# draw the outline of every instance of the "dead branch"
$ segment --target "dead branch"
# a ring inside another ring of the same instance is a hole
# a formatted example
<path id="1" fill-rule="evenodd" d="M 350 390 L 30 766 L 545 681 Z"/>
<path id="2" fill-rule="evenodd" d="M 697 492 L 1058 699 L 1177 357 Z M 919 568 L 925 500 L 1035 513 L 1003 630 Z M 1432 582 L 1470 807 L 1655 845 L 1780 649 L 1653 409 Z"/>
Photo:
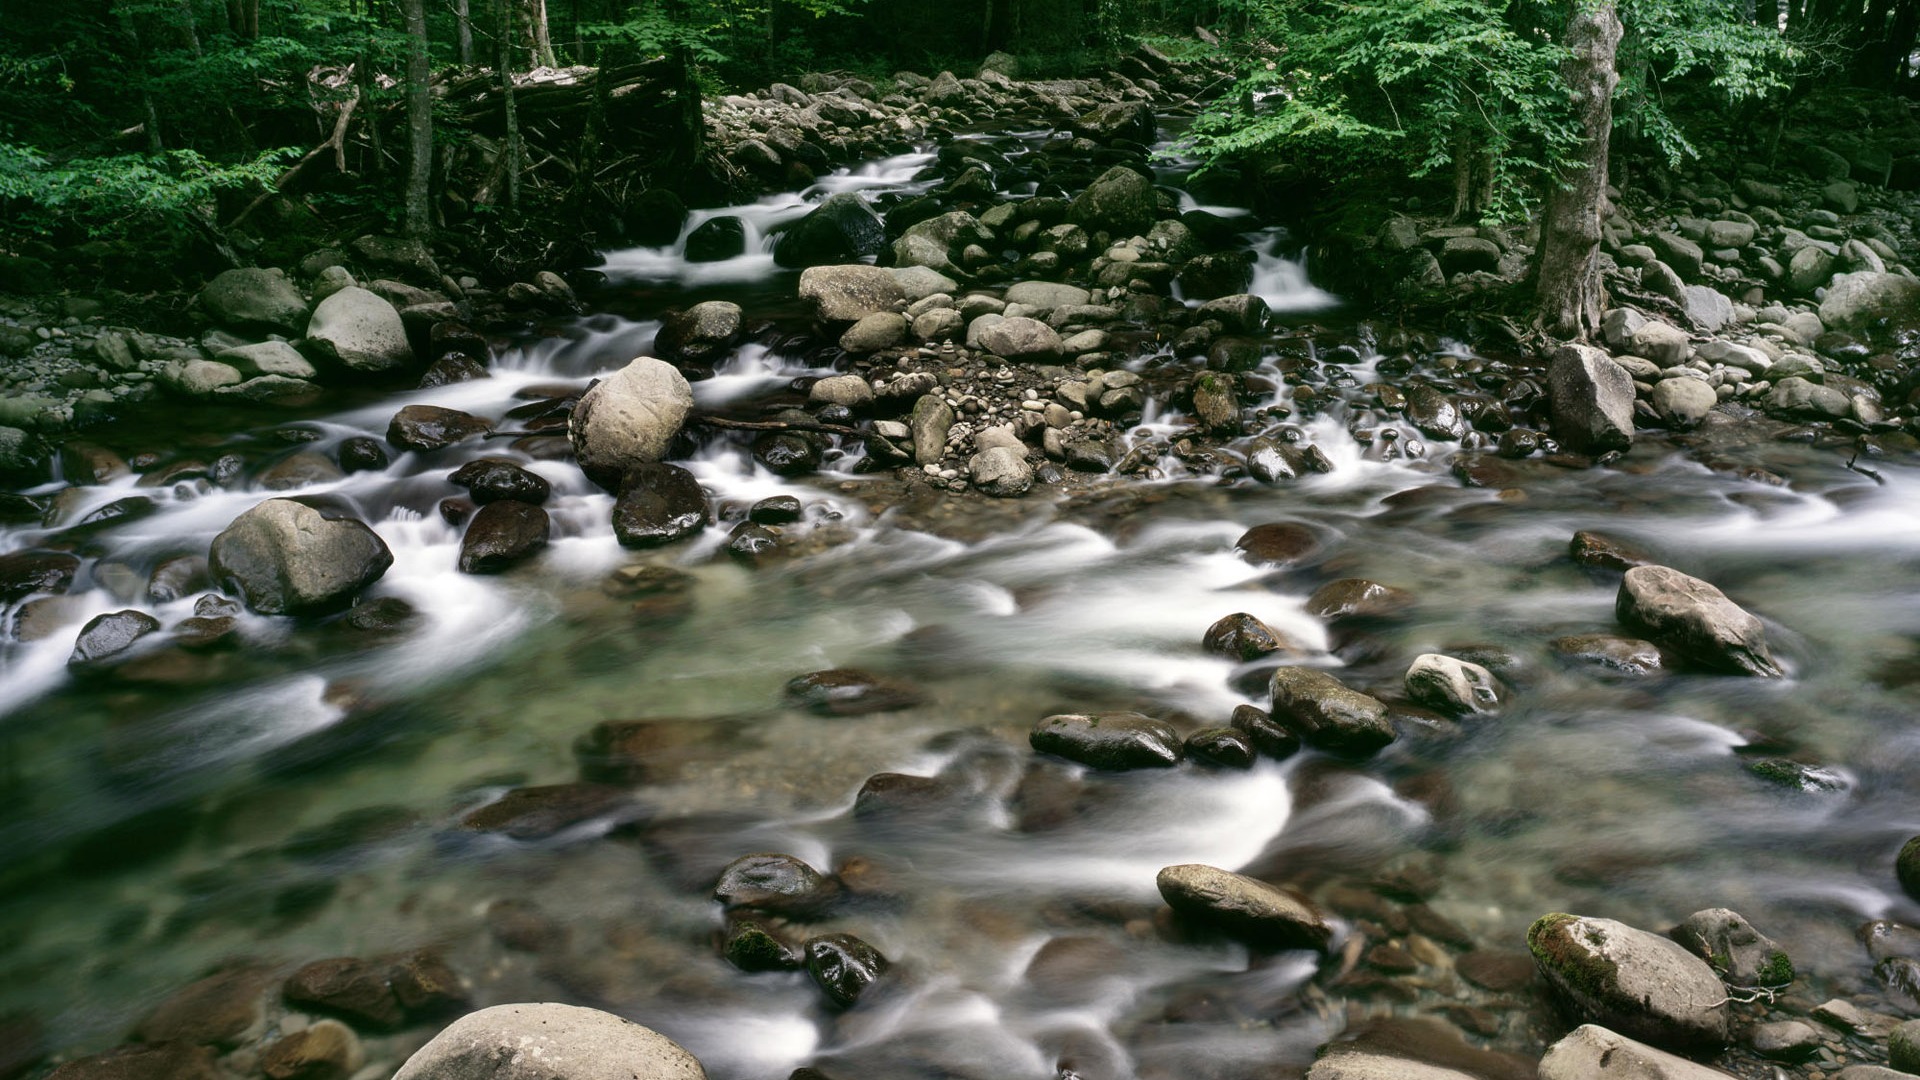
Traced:
<path id="1" fill-rule="evenodd" d="M 282 193 L 293 180 L 310 164 L 330 149 L 334 152 L 336 167 L 341 174 L 346 174 L 345 139 L 349 124 L 362 97 L 357 86 L 352 95 L 344 101 L 329 137 L 281 174 L 270 189 L 256 198 L 227 225 L 229 229 L 236 227 L 268 200 Z"/>

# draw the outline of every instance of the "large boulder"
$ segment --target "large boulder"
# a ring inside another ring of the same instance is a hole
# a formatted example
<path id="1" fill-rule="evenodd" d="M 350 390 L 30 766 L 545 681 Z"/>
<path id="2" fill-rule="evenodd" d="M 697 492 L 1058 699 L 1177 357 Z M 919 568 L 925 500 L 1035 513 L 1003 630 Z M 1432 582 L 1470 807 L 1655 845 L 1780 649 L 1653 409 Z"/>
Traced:
<path id="1" fill-rule="evenodd" d="M 1153 143 L 1155 133 L 1155 121 L 1152 108 L 1144 102 L 1126 101 L 1099 105 L 1079 116 L 1072 124 L 1075 134 L 1098 141 L 1107 142 L 1116 139 L 1125 139 L 1144 145 Z"/>
<path id="2" fill-rule="evenodd" d="M 830 324 L 851 324 L 875 312 L 894 311 L 905 303 L 906 293 L 895 274 L 886 269 L 860 264 L 809 267 L 802 272 L 798 286 L 798 297 L 808 305 L 817 319 Z"/>
<path id="3" fill-rule="evenodd" d="M 968 245 L 992 243 L 992 236 L 973 215 L 964 211 L 951 211 L 910 226 L 892 245 L 897 266 L 923 266 L 944 274 L 960 274 L 957 259 Z"/>
<path id="4" fill-rule="evenodd" d="M 1302 897 L 1257 879 L 1203 864 L 1180 864 L 1161 869 L 1155 882 L 1164 900 L 1175 912 L 1250 945 L 1267 948 L 1326 950 L 1333 931 L 1323 915 Z"/>
<path id="5" fill-rule="evenodd" d="M 209 571 L 214 580 L 240 594 L 251 609 L 264 614 L 295 614 L 344 606 L 356 592 L 380 578 L 394 561 L 383 540 L 362 522 L 348 517 L 329 517 L 321 511 L 290 499 L 269 499 L 244 512 L 213 540 L 209 555 Z"/>
<path id="6" fill-rule="evenodd" d="M 540 506 L 512 500 L 502 500 L 483 505 L 469 523 L 463 537 L 458 563 L 461 572 L 472 574 L 494 573 L 514 565 L 547 546 L 551 528 L 548 514 Z"/>
<path id="7" fill-rule="evenodd" d="M 1498 684 L 1489 670 L 1480 665 L 1441 654 L 1428 653 L 1416 657 L 1405 675 L 1404 683 L 1408 696 L 1417 703 L 1451 715 L 1481 714 L 1495 711 L 1499 704 Z"/>
<path id="8" fill-rule="evenodd" d="M 569 420 L 569 433 L 579 465 L 589 478 L 606 490 L 618 491 L 627 472 L 636 465 L 661 461 L 693 409 L 693 395 L 687 380 L 671 365 L 651 357 L 639 357 L 617 372 L 607 376 L 580 398 Z"/>
<path id="9" fill-rule="evenodd" d="M 618 543 L 631 547 L 647 547 L 663 545 L 697 533 L 710 521 L 707 498 L 693 474 L 680 466 L 664 463 L 641 463 L 630 468 L 625 476 L 612 512 L 612 523 Z"/>
<path id="10" fill-rule="evenodd" d="M 388 301 L 368 290 L 356 286 L 340 289 L 316 306 L 305 334 L 311 347 L 325 357 L 355 371 L 382 372 L 413 363 L 414 355 L 399 313 Z"/>
<path id="11" fill-rule="evenodd" d="M 1634 430 L 1633 411 L 1635 392 L 1631 376 L 1600 349 L 1571 343 L 1555 351 L 1548 375 L 1553 431 L 1569 448 L 1580 452 L 1599 453 L 1630 448 Z"/>
<path id="12" fill-rule="evenodd" d="M 1014 317 L 999 320 L 986 327 L 979 335 L 979 345 L 988 352 L 1010 361 L 1041 363 L 1058 362 L 1062 352 L 1062 339 L 1053 328 L 1035 319 L 1024 317 Z"/>
<path id="13" fill-rule="evenodd" d="M 797 268 L 836 263 L 878 254 L 886 248 L 885 227 L 863 196 L 853 192 L 840 192 L 829 196 L 780 235 L 774 246 L 774 262 L 783 267 Z"/>
<path id="14" fill-rule="evenodd" d="M 1728 1080 L 1730 1074 L 1696 1063 L 1629 1038 L 1595 1024 L 1583 1024 L 1549 1048 L 1538 1066 L 1538 1080 Z"/>
<path id="15" fill-rule="evenodd" d="M 669 313 L 656 337 L 654 350 L 660 358 L 673 363 L 709 364 L 721 358 L 739 338 L 743 326 L 744 314 L 740 306 L 731 302 L 714 300 L 696 303 L 684 311 Z"/>
<path id="16" fill-rule="evenodd" d="M 1633 1038 L 1681 1052 L 1718 1050 L 1727 1040 L 1731 1024 L 1726 989 L 1708 965 L 1671 940 L 1611 920 L 1553 913 L 1538 919 L 1529 930 L 1528 943 L 1539 970 L 1577 1019 L 1602 1025 Z"/>
<path id="17" fill-rule="evenodd" d="M 1370 755 L 1393 741 L 1397 737 L 1386 706 L 1377 699 L 1350 688 L 1322 670 L 1287 665 L 1274 671 L 1270 681 L 1273 716 L 1298 732 L 1305 743 L 1337 754 Z"/>
<path id="18" fill-rule="evenodd" d="M 309 314 L 306 302 L 283 273 L 270 269 L 241 268 L 223 271 L 204 287 L 199 296 L 200 305 L 213 320 L 223 326 L 238 330 L 268 330 L 297 335 L 305 325 Z"/>
<path id="19" fill-rule="evenodd" d="M 1116 165 L 1099 177 L 1070 203 L 1068 221 L 1092 231 L 1105 231 L 1117 238 L 1147 233 L 1153 226 L 1157 213 L 1157 198 L 1151 179 L 1135 169 Z"/>
<path id="20" fill-rule="evenodd" d="M 1646 635 L 1649 639 L 1714 671 L 1777 678 L 1782 672 L 1770 654 L 1762 623 L 1711 584 L 1661 565 L 1636 566 L 1626 572 L 1616 597 L 1615 613 L 1622 624 Z"/>
<path id="21" fill-rule="evenodd" d="M 1877 329 L 1885 322 L 1900 327 L 1920 324 L 1920 280 L 1889 273 L 1861 272 L 1836 275 L 1820 305 L 1819 314 L 1822 323 L 1827 329 L 1860 334 Z"/>
<path id="22" fill-rule="evenodd" d="M 393 1080 L 705 1080 L 706 1074 L 697 1059 L 665 1036 L 607 1012 L 564 1004 L 503 1004 L 468 1014 L 440 1032 L 401 1066 Z"/>

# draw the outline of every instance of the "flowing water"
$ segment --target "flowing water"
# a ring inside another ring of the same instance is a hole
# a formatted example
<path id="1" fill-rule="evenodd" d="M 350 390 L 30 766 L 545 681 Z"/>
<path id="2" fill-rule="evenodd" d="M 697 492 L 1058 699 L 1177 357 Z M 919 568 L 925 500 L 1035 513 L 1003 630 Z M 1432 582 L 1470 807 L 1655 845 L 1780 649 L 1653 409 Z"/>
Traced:
<path id="1" fill-rule="evenodd" d="M 1538 914 L 1565 909 L 1660 929 L 1703 907 L 1733 906 L 1785 946 L 1819 993 L 1874 989 L 1853 928 L 1865 918 L 1920 916 L 1892 885 L 1891 853 L 1920 827 L 1920 728 L 1912 716 L 1920 656 L 1920 466 L 1879 461 L 1877 483 L 1826 450 L 1763 442 L 1740 453 L 1793 479 L 1775 488 L 1709 469 L 1656 438 L 1611 467 L 1576 472 L 1523 461 L 1506 491 L 1462 488 L 1447 472 L 1448 445 L 1394 460 L 1354 440 L 1337 405 L 1306 425 L 1336 469 L 1277 488 L 1167 465 L 1167 479 L 957 511 L 942 529 L 885 506 L 892 482 L 857 473 L 858 448 L 832 455 L 822 476 L 788 481 L 756 467 L 738 439 L 715 438 L 685 463 L 712 494 L 720 521 L 699 538 L 653 554 L 623 552 L 607 525 L 611 501 L 566 462 L 530 462 L 553 486 L 554 544 L 534 561 L 493 578 L 455 572 L 460 533 L 435 511 L 454 466 L 500 448 L 471 442 L 303 489 L 350 504 L 396 556 L 372 594 L 408 600 L 418 618 L 393 636 L 244 615 L 240 650 L 91 673 L 67 667 L 75 631 L 94 614 L 136 606 L 171 626 L 195 601 L 147 602 L 144 575 L 166 557 L 195 553 L 267 491 L 255 480 L 144 486 L 132 475 L 62 496 L 62 523 L 136 492 L 157 502 L 149 516 L 81 537 L 39 524 L 0 530 L 0 552 L 71 541 L 90 559 L 44 637 L 0 644 L 0 1011 L 34 1014 L 56 1048 L 104 1049 L 167 993 L 235 956 L 282 964 L 434 945 L 472 985 L 474 1001 L 565 1000 L 616 1010 L 680 1039 L 722 1080 L 780 1077 L 806 1063 L 843 1077 L 1047 1077 L 1252 1076 L 1305 1061 L 1353 1015 L 1482 1006 L 1495 1011 L 1498 1046 L 1539 1051 L 1538 1003 L 1480 992 L 1445 974 L 1445 948 L 1396 990 L 1300 952 L 1265 956 L 1160 922 L 1154 874 L 1172 862 L 1246 869 L 1324 897 L 1388 874 L 1429 874 L 1442 944 L 1514 950 Z M 695 387 L 702 408 L 749 408 L 824 370 L 792 346 L 794 274 L 773 268 L 766 235 L 829 192 L 918 193 L 921 153 L 875 163 L 747 208 L 748 254 L 717 264 L 688 264 L 675 248 L 608 252 L 598 313 L 534 334 L 496 357 L 491 380 L 330 405 L 292 425 L 280 416 L 209 430 L 106 433 L 116 450 L 243 455 L 253 477 L 278 458 L 381 432 L 400 405 L 426 401 L 502 421 L 520 389 L 585 382 L 646 351 L 665 305 L 724 295 L 774 324 Z M 1365 763 L 1310 753 L 1248 769 L 1092 773 L 1032 754 L 1026 732 L 1051 712 L 1138 709 L 1194 730 L 1263 697 L 1260 678 L 1199 648 L 1208 624 L 1237 610 L 1261 617 L 1351 683 L 1392 693 L 1412 656 L 1435 650 L 1499 658 L 1512 694 L 1497 717 L 1421 725 Z M 1762 617 L 1790 675 L 1777 682 L 1674 673 L 1631 679 L 1555 660 L 1548 640 L 1612 629 L 1616 579 L 1572 564 L 1566 543 L 1581 528 L 1600 528 L 1720 587 Z M 894 970 L 856 1010 L 831 1012 L 804 974 L 742 974 L 718 955 L 713 879 L 736 856 L 783 851 L 858 883 L 862 899 L 811 930 L 854 932 L 890 957 Z M 460 830 L 460 817 L 515 787 L 577 781 L 573 742 L 598 722 L 660 719 L 661 748 L 631 806 L 527 842 Z M 787 679 L 828 667 L 861 667 L 915 683 L 925 700 L 903 711 L 829 718 L 782 704 Z M 798 495 L 800 554 L 754 567 L 725 557 L 725 532 L 756 499 Z M 1414 609 L 1361 629 L 1328 626 L 1303 611 L 1317 585 L 1351 576 L 1408 589 Z M 1254 232 L 1259 289 L 1288 325 L 1331 305 L 1270 229 Z M 932 813 L 853 814 L 854 794 L 878 771 L 942 777 L 946 797 Z M 1233 548 L 1248 526 L 1279 520 L 1311 528 L 1320 551 L 1283 572 L 1248 565 Z M 635 604 L 602 588 L 609 572 L 635 561 L 679 568 L 691 582 L 683 605 Z M 565 929 L 539 953 L 506 949 L 486 927 L 499 901 L 532 905 Z M 1762 755 L 1822 765 L 1827 789 L 1784 790 L 1744 767 Z M 427 1029 L 374 1045 L 367 1074 L 390 1070 Z M 1156 401 L 1137 439 L 1175 430 L 1182 417 Z M 1378 931 L 1334 903 L 1346 939 Z"/>

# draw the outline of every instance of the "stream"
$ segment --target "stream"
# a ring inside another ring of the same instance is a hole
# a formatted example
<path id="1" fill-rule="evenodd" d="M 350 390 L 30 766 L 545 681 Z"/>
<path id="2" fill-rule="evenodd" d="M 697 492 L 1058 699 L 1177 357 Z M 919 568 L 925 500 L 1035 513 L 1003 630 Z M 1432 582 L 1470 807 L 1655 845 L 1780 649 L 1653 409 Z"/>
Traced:
<path id="1" fill-rule="evenodd" d="M 1449 472 L 1452 444 L 1396 456 L 1354 437 L 1344 400 L 1296 420 L 1334 468 L 1277 487 L 1183 462 L 1065 499 L 960 500 L 940 516 L 895 510 L 889 474 L 864 472 L 858 443 L 839 444 L 813 477 L 776 477 L 724 432 L 681 461 L 710 494 L 717 522 L 696 538 L 652 552 L 622 550 L 608 524 L 612 500 L 567 460 L 521 460 L 552 485 L 553 542 L 540 556 L 497 577 L 458 573 L 461 531 L 436 510 L 459 463 L 506 451 L 503 441 L 470 441 L 298 489 L 354 508 L 395 555 L 370 595 L 405 600 L 413 616 L 386 630 L 241 614 L 240 647 L 206 655 L 155 649 L 106 672 L 69 667 L 75 632 L 94 615 L 136 607 L 171 627 L 207 589 L 155 603 L 145 581 L 165 559 L 195 553 L 269 491 L 260 475 L 293 453 L 331 454 L 413 402 L 458 408 L 499 424 L 543 386 L 583 386 L 648 351 L 665 307 L 729 298 L 758 330 L 693 389 L 700 409 L 747 417 L 823 368 L 769 236 L 831 192 L 914 195 L 930 188 L 927 149 L 822 177 L 814 187 L 720 210 L 747 223 L 745 255 L 693 264 L 675 247 L 608 251 L 589 314 L 539 325 L 493 357 L 491 378 L 428 390 L 335 396 L 301 413 L 207 415 L 101 433 L 110 450 L 171 460 L 239 454 L 242 478 L 154 484 L 135 472 L 58 493 L 57 524 L 0 525 L 0 552 L 59 545 L 87 558 L 70 593 L 0 639 L 0 1014 L 31 1014 L 58 1050 L 100 1051 L 176 989 L 237 957 L 275 966 L 433 946 L 468 983 L 473 1004 L 564 1000 L 619 1012 L 679 1040 L 720 1080 L 779 1080 L 803 1065 L 846 1078 L 1225 1078 L 1288 1075 L 1358 1017 L 1392 1014 L 1457 1020 L 1486 1044 L 1534 1056 L 1564 1030 L 1538 988 L 1495 991 L 1459 979 L 1452 961 L 1473 949 L 1524 954 L 1527 925 L 1547 911 L 1582 912 L 1661 930 L 1705 907 L 1734 907 L 1792 955 L 1810 999 L 1881 992 L 1854 932 L 1865 919 L 1920 917 L 1892 883 L 1891 854 L 1920 828 L 1920 465 L 1879 460 L 1868 477 L 1829 450 L 1783 441 L 1740 447 L 1743 463 L 1791 478 L 1777 487 L 1711 468 L 1658 434 L 1602 469 L 1515 460 L 1512 484 L 1466 488 Z M 1192 732 L 1265 700 L 1264 671 L 1202 650 L 1208 626 L 1234 611 L 1254 614 L 1350 684 L 1393 696 L 1414 655 L 1482 657 L 1510 690 L 1498 715 L 1422 725 L 1360 763 L 1309 750 L 1282 762 L 1101 773 L 1032 752 L 1026 734 L 1048 714 L 1136 709 Z M 1617 576 L 1573 563 L 1568 541 L 1595 528 L 1716 585 L 1763 620 L 1788 677 L 1767 681 L 1668 670 L 1638 677 L 1561 658 L 1550 640 L 1613 631 Z M 742 973 L 720 955 L 713 881 L 738 856 L 781 851 L 838 876 L 855 899 L 805 932 L 855 932 L 893 967 L 855 1009 L 831 1010 L 804 972 Z M 1196 862 L 1254 873 L 1317 897 L 1337 924 L 1334 957 L 1261 952 L 1166 925 L 1154 876 L 1164 865 Z M 461 829 L 461 818 L 516 788 L 580 781 L 576 742 L 603 721 L 654 720 L 645 778 L 617 808 L 525 839 Z M 1360 316 L 1314 285 L 1281 230 L 1247 218 L 1256 284 L 1281 334 L 1369 342 Z M 866 715 L 818 715 L 782 697 L 789 679 L 828 668 L 862 668 L 914 686 L 916 704 Z M 754 565 L 727 556 L 728 530 L 772 495 L 801 501 L 794 553 Z M 1413 606 L 1387 618 L 1331 624 L 1306 612 L 1315 588 L 1351 577 L 1406 590 Z M 1278 569 L 1242 559 L 1235 540 L 1270 521 L 1305 526 L 1313 548 Z M 938 798 L 869 814 L 854 799 L 876 772 L 939 778 Z M 1342 961 L 1341 942 L 1387 936 L 1418 961 L 1410 972 Z M 369 1040 L 365 1076 L 387 1076 L 434 1026 Z M 69 525 L 134 494 L 153 499 L 152 512 L 96 529 Z M 608 586 L 609 574 L 635 563 L 670 569 L 657 595 Z M 1156 399 L 1128 438 L 1166 437 L 1187 419 Z M 1769 782 L 1747 766 L 1773 758 L 1816 766 L 1799 787 Z M 994 137 L 1010 155 L 1045 132 Z M 1271 350 L 1261 370 L 1290 399 Z M 1130 366 L 1168 362 L 1145 342 Z M 1371 383 L 1377 352 L 1350 370 Z"/>

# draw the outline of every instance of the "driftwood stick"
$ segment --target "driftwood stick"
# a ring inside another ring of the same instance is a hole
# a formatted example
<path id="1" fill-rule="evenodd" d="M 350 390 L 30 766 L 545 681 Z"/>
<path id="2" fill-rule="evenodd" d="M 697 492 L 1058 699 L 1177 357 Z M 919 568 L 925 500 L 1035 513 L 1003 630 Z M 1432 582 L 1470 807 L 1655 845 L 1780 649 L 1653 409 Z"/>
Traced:
<path id="1" fill-rule="evenodd" d="M 787 431 L 832 434 L 864 439 L 868 433 L 845 426 L 821 423 L 790 421 L 753 421 L 735 420 L 709 416 L 694 416 L 689 422 L 730 430 L 769 431 Z"/>

